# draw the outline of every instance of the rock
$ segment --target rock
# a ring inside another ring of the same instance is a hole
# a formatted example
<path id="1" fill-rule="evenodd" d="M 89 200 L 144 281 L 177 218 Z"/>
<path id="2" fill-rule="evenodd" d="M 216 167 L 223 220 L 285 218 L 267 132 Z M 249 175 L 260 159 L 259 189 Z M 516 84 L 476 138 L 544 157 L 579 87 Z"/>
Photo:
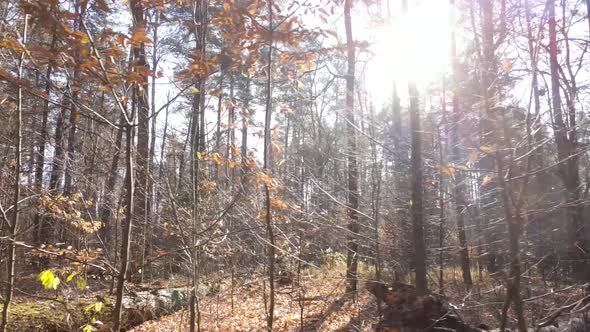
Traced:
<path id="1" fill-rule="evenodd" d="M 148 320 L 152 320 L 179 310 L 188 303 L 187 288 L 163 288 L 161 289 L 154 289 L 131 292 L 123 298 L 123 305 L 125 325 L 129 327 L 140 324 Z"/>

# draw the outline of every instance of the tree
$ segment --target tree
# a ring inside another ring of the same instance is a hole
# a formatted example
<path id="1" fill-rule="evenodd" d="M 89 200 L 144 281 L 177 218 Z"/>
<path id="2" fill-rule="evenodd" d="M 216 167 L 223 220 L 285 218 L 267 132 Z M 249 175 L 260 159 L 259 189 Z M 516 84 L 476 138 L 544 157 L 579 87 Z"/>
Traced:
<path id="1" fill-rule="evenodd" d="M 465 188 L 465 179 L 462 172 L 457 172 L 454 178 L 454 186 L 453 191 L 457 222 L 456 220 L 460 250 L 460 258 L 463 280 L 466 285 L 471 286 L 473 283 L 471 276 L 471 271 L 469 255 L 469 250 L 465 232 L 465 222 L 464 217 L 467 210 L 467 194 Z M 452 159 L 455 164 L 461 163 L 460 144 L 458 130 L 461 118 L 460 99 L 460 94 L 461 88 L 458 80 L 459 72 L 456 45 L 456 40 L 453 20 L 451 20 L 452 27 L 451 34 L 451 43 L 452 79 L 451 86 L 453 90 L 452 109 L 452 114 L 453 124 L 450 133 L 452 145 L 451 148 Z M 451 11 L 454 11 L 454 0 L 450 0 Z"/>
<path id="2" fill-rule="evenodd" d="M 23 160 L 22 156 L 23 128 L 23 86 L 17 85 L 16 108 L 16 137 L 14 146 L 15 152 L 14 177 L 14 192 L 12 220 L 6 219 L 6 214 L 3 214 L 5 221 L 8 225 L 8 249 L 6 255 L 7 260 L 6 267 L 7 283 L 5 290 L 2 313 L 2 319 L 0 322 L 0 332 L 6 331 L 9 312 L 15 285 L 15 262 L 17 234 L 20 230 L 20 219 L 21 181 L 21 176 Z M 24 48 L 20 53 L 17 70 L 17 79 L 22 80 L 25 55 Z M 27 45 L 29 18 L 25 13 L 23 23 L 22 44 Z"/>
<path id="3" fill-rule="evenodd" d="M 273 23 L 273 2 L 268 0 L 268 13 L 269 21 L 268 25 L 269 39 L 267 44 L 268 50 L 266 61 L 267 61 L 266 78 L 265 116 L 264 129 L 264 150 L 263 155 L 264 159 L 263 170 L 267 176 L 271 176 L 271 136 L 272 104 L 272 62 L 273 42 L 274 44 L 273 34 L 274 30 Z M 273 331 L 275 300 L 275 239 L 273 226 L 271 203 L 271 196 L 268 182 L 264 182 L 265 210 L 264 214 L 268 241 L 268 265 L 269 287 L 269 295 L 267 319 L 267 327 L 268 331 Z"/>
<path id="4" fill-rule="evenodd" d="M 589 274 L 584 252 L 582 248 L 586 247 L 585 229 L 582 214 L 583 208 L 580 202 L 580 182 L 578 164 L 576 118 L 575 108 L 571 107 L 566 111 L 562 111 L 562 101 L 560 95 L 560 67 L 557 56 L 558 51 L 557 36 L 557 27 L 555 9 L 555 0 L 550 0 L 547 5 L 547 9 L 549 32 L 549 55 L 551 82 L 551 103 L 553 119 L 553 128 L 559 166 L 559 175 L 566 189 L 567 214 L 569 221 L 569 228 L 572 258 L 577 261 L 573 265 L 574 274 L 581 280 L 586 280 Z M 564 120 L 564 114 L 567 119 L 569 127 Z"/>
<path id="5" fill-rule="evenodd" d="M 408 83 L 408 89 L 410 104 L 409 108 L 410 118 L 411 144 L 411 167 L 412 171 L 411 184 L 411 216 L 413 233 L 412 237 L 414 248 L 414 260 L 415 284 L 419 294 L 426 294 L 428 288 L 426 275 L 427 271 L 426 254 L 426 246 L 424 237 L 423 204 L 423 175 L 422 152 L 422 142 L 420 112 L 419 97 L 416 83 L 411 80 Z M 403 4 L 404 10 L 407 14 L 407 2 L 404 0 Z"/>
<path id="6" fill-rule="evenodd" d="M 355 44 L 352 33 L 352 20 L 351 16 L 352 0 L 345 0 L 344 5 L 344 9 L 346 36 L 347 62 L 346 85 L 346 118 L 347 148 L 348 198 L 348 229 L 350 233 L 347 240 L 347 268 L 346 275 L 348 283 L 346 288 L 347 292 L 356 292 L 357 288 L 358 254 L 358 242 L 357 235 L 359 231 L 358 220 L 358 212 L 359 206 L 358 199 L 358 177 L 359 177 L 357 156 L 356 125 L 354 111 L 355 68 Z"/>

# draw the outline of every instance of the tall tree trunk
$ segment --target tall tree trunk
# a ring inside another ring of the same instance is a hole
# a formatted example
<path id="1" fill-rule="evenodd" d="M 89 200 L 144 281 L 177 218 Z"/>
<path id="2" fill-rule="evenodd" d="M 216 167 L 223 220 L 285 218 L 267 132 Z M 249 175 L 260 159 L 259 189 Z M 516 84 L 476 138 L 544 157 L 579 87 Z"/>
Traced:
<path id="1" fill-rule="evenodd" d="M 104 223 L 100 233 L 103 240 L 107 245 L 111 243 L 110 240 L 112 233 L 117 231 L 113 228 L 113 211 L 117 211 L 117 195 L 115 195 L 115 188 L 119 174 L 118 172 L 121 155 L 122 140 L 123 136 L 125 123 L 124 124 L 125 119 L 123 114 L 121 114 L 119 122 L 120 128 L 117 129 L 115 144 L 109 174 L 105 186 L 104 202 L 101 204 L 100 211 L 100 220 Z M 116 216 L 117 212 L 114 213 Z"/>
<path id="2" fill-rule="evenodd" d="M 473 285 L 471 274 L 468 243 L 466 237 L 464 216 L 467 211 L 467 200 L 465 184 L 465 179 L 461 170 L 455 173 L 454 182 L 454 195 L 457 223 L 457 228 L 460 250 L 460 259 L 464 284 L 470 287 Z M 452 159 L 455 164 L 461 164 L 460 144 L 459 140 L 458 129 L 461 119 L 460 100 L 459 93 L 461 89 L 458 82 L 459 66 L 456 50 L 456 42 L 454 13 L 455 1 L 450 0 L 451 11 L 453 11 L 451 23 L 451 56 L 453 71 L 451 86 L 453 87 L 452 111 L 453 117 L 453 122 L 451 132 L 451 146 Z"/>
<path id="3" fill-rule="evenodd" d="M 577 144 L 575 133 L 569 133 L 576 128 L 568 128 L 564 120 L 561 104 L 559 73 L 557 34 L 557 28 L 555 10 L 555 0 L 549 0 L 547 6 L 549 33 L 549 56 L 551 80 L 551 102 L 553 118 L 553 128 L 559 162 L 559 174 L 566 190 L 567 215 L 569 220 L 570 250 L 573 261 L 573 271 L 576 278 L 584 280 L 588 278 L 588 269 L 584 250 L 587 246 L 584 231 L 583 210 L 580 204 L 580 182 L 578 166 Z"/>
<path id="4" fill-rule="evenodd" d="M 244 109 L 242 115 L 242 139 L 241 146 L 242 176 L 243 177 L 247 171 L 248 145 L 248 129 L 251 115 L 249 107 L 250 105 L 251 94 L 250 87 L 251 81 L 250 77 L 247 77 L 246 80 L 245 92 L 246 94 L 244 102 Z"/>
<path id="5" fill-rule="evenodd" d="M 483 101 L 483 112 L 481 122 L 482 137 L 481 142 L 481 146 L 486 146 L 493 145 L 494 141 L 494 133 L 493 129 L 494 125 L 492 117 L 493 99 L 496 92 L 495 84 L 496 66 L 494 39 L 493 0 L 481 0 L 482 26 L 482 33 L 481 86 Z M 499 226 L 491 222 L 496 212 L 493 208 L 484 208 L 487 207 L 496 206 L 493 202 L 498 198 L 495 189 L 495 184 L 491 183 L 481 188 L 482 212 L 487 216 L 486 235 L 489 247 L 487 251 L 487 268 L 490 273 L 496 273 L 501 266 L 502 255 L 498 255 L 498 244 L 501 234 Z M 480 162 L 481 168 L 490 173 L 483 176 L 493 176 L 494 162 L 493 156 L 489 155 L 485 155 Z"/>
<path id="6" fill-rule="evenodd" d="M 544 133 L 542 129 L 544 125 L 541 120 L 541 109 L 540 92 L 538 78 L 539 75 L 538 66 L 539 53 L 541 44 L 539 39 L 543 30 L 543 24 L 540 24 L 539 29 L 536 35 L 533 34 L 531 6 L 528 0 L 524 0 L 524 3 L 528 44 L 531 72 L 531 83 L 532 101 L 534 107 L 534 111 L 531 115 L 531 104 L 527 109 L 527 116 L 526 120 L 528 149 L 535 149 L 533 156 L 528 164 L 527 172 L 535 168 L 542 169 L 545 164 L 545 150 L 543 140 Z M 544 228 L 543 218 L 539 216 L 532 216 L 530 222 L 531 226 L 529 228 L 532 232 L 527 232 L 530 237 L 532 233 L 532 241 L 535 253 L 542 257 L 549 249 L 545 240 L 544 232 L 546 231 L 546 225 Z M 551 183 L 541 177 L 537 177 L 532 181 L 533 192 L 550 192 Z M 539 265 L 544 276 L 546 264 Z M 541 208 L 547 207 L 546 203 L 542 203 Z"/>
<path id="7" fill-rule="evenodd" d="M 141 82 L 135 84 L 133 88 L 135 105 L 137 112 L 137 140 L 136 181 L 135 206 L 134 210 L 135 218 L 135 222 L 138 226 L 142 226 L 142 245 L 134 250 L 134 255 L 132 273 L 140 272 L 140 281 L 143 282 L 144 273 L 145 251 L 146 244 L 149 240 L 147 230 L 151 217 L 151 210 L 148 204 L 149 180 L 148 182 L 150 167 L 149 161 L 150 153 L 149 135 L 150 113 L 148 99 L 148 78 L 144 72 L 150 72 L 146 57 L 145 44 L 142 42 L 133 44 L 133 69 L 138 72 L 142 77 Z M 145 18 L 143 3 L 139 0 L 133 0 L 129 2 L 133 21 L 134 33 L 147 33 L 147 24 Z M 142 271 L 137 271 L 138 267 Z"/>
<path id="8" fill-rule="evenodd" d="M 135 114 L 132 114 L 130 122 L 126 124 L 125 128 L 126 136 L 126 182 L 125 186 L 126 196 L 126 214 L 122 230 L 122 235 L 120 253 L 120 263 L 119 272 L 117 276 L 116 300 L 113 310 L 113 331 L 120 331 L 121 325 L 122 304 L 124 293 L 124 288 L 127 277 L 129 265 L 129 261 L 131 242 L 131 233 L 133 221 L 134 207 L 135 203 L 134 196 L 135 181 L 134 170 L 133 150 L 134 138 L 134 127 L 133 125 Z"/>
<path id="9" fill-rule="evenodd" d="M 13 294 L 15 279 L 16 237 L 19 230 L 19 218 L 20 214 L 19 207 L 21 192 L 22 147 L 23 135 L 22 125 L 23 123 L 23 87 L 19 84 L 17 90 L 17 114 L 15 152 L 15 163 L 14 194 L 12 220 L 9 224 L 9 229 L 6 262 L 7 271 L 6 273 L 5 292 L 2 313 L 2 318 L 0 322 L 0 332 L 6 331 L 8 320 L 8 316 Z M 17 74 L 18 80 L 22 80 L 25 54 L 24 49 L 20 55 Z M 27 45 L 28 25 L 28 14 L 25 14 L 24 21 L 23 36 L 22 44 Z"/>
<path id="10" fill-rule="evenodd" d="M 412 176 L 411 185 L 411 205 L 412 235 L 414 254 L 414 260 L 413 264 L 414 268 L 416 289 L 419 294 L 426 294 L 428 289 L 427 281 L 426 258 L 426 246 L 424 237 L 423 206 L 423 176 L 422 153 L 422 142 L 420 112 L 419 96 L 415 81 L 410 80 L 408 83 L 410 123 L 411 139 L 411 172 Z M 403 10 L 407 15 L 407 1 L 403 0 Z"/>
<path id="11" fill-rule="evenodd" d="M 142 281 L 144 274 L 151 273 L 151 267 L 149 262 L 144 266 L 146 256 L 150 256 L 152 251 L 152 230 L 154 226 L 154 221 L 151 217 L 157 212 L 155 209 L 155 194 L 154 173 L 155 165 L 154 163 L 158 115 L 156 112 L 156 101 L 155 97 L 156 91 L 156 82 L 159 59 L 158 58 L 158 47 L 159 49 L 158 33 L 160 22 L 160 14 L 159 10 L 155 10 L 153 14 L 154 18 L 153 27 L 152 61 L 151 80 L 151 102 L 149 111 L 151 118 L 150 144 L 148 158 L 146 163 L 151 174 L 148 174 L 146 184 L 147 190 L 146 206 L 148 214 L 148 218 L 146 223 L 144 240 L 145 242 L 141 265 L 142 271 Z M 159 217 L 155 215 L 155 220 Z"/>
<path id="12" fill-rule="evenodd" d="M 199 214 L 199 201 L 200 199 L 198 189 L 200 178 L 199 160 L 196 156 L 197 152 L 201 152 L 206 150 L 206 136 L 204 123 L 205 121 L 205 100 L 204 96 L 206 76 L 207 73 L 203 71 L 197 74 L 196 82 L 199 93 L 194 95 L 192 102 L 192 118 L 190 135 L 191 169 L 191 178 L 192 218 L 192 229 L 191 240 L 192 249 L 189 253 L 191 260 L 192 273 L 191 278 L 191 288 L 189 305 L 190 317 L 189 328 L 190 332 L 201 331 L 201 318 L 199 306 L 198 288 L 200 268 L 199 263 L 199 249 L 196 245 L 198 240 L 197 237 L 198 227 L 201 221 Z M 206 54 L 207 18 L 208 0 L 198 0 L 193 5 L 193 20 L 195 24 L 193 32 L 195 39 L 195 48 L 200 52 L 204 58 Z"/>
<path id="13" fill-rule="evenodd" d="M 265 120 L 264 131 L 264 159 L 263 170 L 270 178 L 271 174 L 271 156 L 272 150 L 270 149 L 271 141 L 272 101 L 272 72 L 273 68 L 272 63 L 273 59 L 272 56 L 274 39 L 273 38 L 273 0 L 268 0 L 268 6 L 269 18 L 268 29 L 270 36 L 268 41 L 267 68 Z M 275 275 L 275 246 L 274 227 L 272 217 L 270 190 L 267 181 L 264 184 L 264 191 L 266 200 L 265 205 L 265 218 L 268 241 L 268 264 L 269 290 L 269 297 L 267 317 L 267 331 L 273 331 L 275 299 L 275 287 L 274 283 Z"/>
<path id="14" fill-rule="evenodd" d="M 55 145 L 52 163 L 52 170 L 50 178 L 49 188 L 52 193 L 56 193 L 60 189 L 64 167 L 65 148 L 64 150 L 64 133 L 65 129 L 64 124 L 65 118 L 70 104 L 65 96 L 63 97 L 61 103 L 60 112 L 58 115 L 54 137 L 54 145 Z"/>
<path id="15" fill-rule="evenodd" d="M 38 192 L 42 191 L 43 187 L 45 168 L 45 156 L 48 137 L 49 102 L 49 100 L 45 100 L 43 107 L 42 122 L 40 135 L 41 135 L 38 145 L 38 151 L 35 174 L 35 185 Z M 33 233 L 33 240 L 36 245 L 41 244 L 42 240 L 48 241 L 49 231 L 47 228 L 47 224 L 41 213 L 36 213 L 34 222 L 35 226 Z M 45 94 L 49 95 L 51 87 L 51 77 L 53 70 L 53 62 L 49 61 L 46 72 Z M 55 46 L 57 41 L 57 37 L 55 31 L 53 32 L 50 53 L 54 53 Z"/>
<path id="16" fill-rule="evenodd" d="M 223 84 L 224 76 L 225 76 L 223 71 L 220 72 L 219 85 L 219 91 L 217 110 L 217 118 L 216 131 L 215 152 L 219 153 L 220 152 L 221 142 L 221 124 L 223 104 Z"/>
<path id="17" fill-rule="evenodd" d="M 438 240 L 439 254 L 439 265 L 438 284 L 440 293 L 444 295 L 444 251 L 442 248 L 444 247 L 446 210 L 445 197 L 446 188 L 445 183 L 445 176 L 442 167 L 439 171 L 439 191 L 438 195 L 439 205 L 439 236 Z M 437 130 L 439 145 L 439 164 L 445 164 L 444 153 L 444 139 L 442 133 L 444 129 L 441 129 L 448 126 L 445 113 L 446 111 L 446 100 L 444 96 L 446 92 L 443 90 L 443 108 L 442 106 L 443 117 L 441 125 Z"/>
<path id="18" fill-rule="evenodd" d="M 374 107 L 371 105 L 369 110 L 370 122 L 370 134 L 373 139 L 371 139 L 372 168 L 371 169 L 371 205 L 373 214 L 372 215 L 374 220 L 375 262 L 375 280 L 380 281 L 382 277 L 381 274 L 383 264 L 382 263 L 380 240 L 380 219 L 382 172 L 382 162 L 378 160 L 378 150 L 376 142 L 376 124 Z M 378 310 L 381 310 L 379 302 Z"/>
<path id="19" fill-rule="evenodd" d="M 409 217 L 407 212 L 408 208 L 407 202 L 408 200 L 404 193 L 408 192 L 405 182 L 405 172 L 408 166 L 407 153 L 406 147 L 403 143 L 403 132 L 400 100 L 395 82 L 393 86 L 392 105 L 392 131 L 391 133 L 394 151 L 393 158 L 394 184 L 395 188 L 394 205 L 399 205 L 404 207 L 404 209 L 398 209 L 396 214 L 395 225 L 399 230 L 392 237 L 394 241 L 393 246 L 394 256 L 400 262 L 394 269 L 394 277 L 396 281 L 401 281 L 404 277 L 409 257 L 413 256 L 412 251 L 408 244 L 408 240 L 411 236 L 411 231 L 409 228 Z"/>
<path id="20" fill-rule="evenodd" d="M 423 173 L 421 139 L 421 131 L 419 101 L 418 91 L 414 82 L 409 82 L 410 110 L 411 148 L 412 182 L 411 205 L 412 226 L 413 230 L 414 256 L 415 285 L 418 293 L 423 294 L 427 293 L 426 262 L 426 248 L 424 236 L 423 213 Z"/>
<path id="21" fill-rule="evenodd" d="M 79 92 L 81 87 L 81 83 L 80 74 L 81 74 L 80 65 L 83 61 L 81 53 L 75 50 L 74 55 L 76 62 L 72 81 L 69 82 L 72 100 L 69 121 L 69 129 L 67 149 L 67 157 L 65 160 L 65 168 L 64 191 L 64 195 L 72 195 L 74 188 L 73 172 L 76 167 L 75 163 L 76 153 L 80 148 L 79 146 L 80 142 L 77 132 L 78 125 L 80 117 L 80 111 L 78 107 Z M 82 20 L 86 12 L 88 2 L 83 1 L 79 3 L 77 1 L 75 6 L 76 18 L 74 22 L 74 31 L 80 31 Z"/>
<path id="22" fill-rule="evenodd" d="M 356 293 L 358 280 L 358 240 L 357 235 L 359 231 L 358 218 L 359 199 L 358 176 L 357 145 L 354 108 L 355 68 L 355 46 L 352 31 L 352 21 L 351 16 L 352 0 L 344 0 L 344 12 L 346 36 L 347 56 L 346 95 L 346 117 L 348 122 L 346 126 L 347 141 L 348 181 L 348 229 L 350 233 L 347 240 L 347 268 L 346 272 L 347 284 L 346 291 Z"/>
<path id="23" fill-rule="evenodd" d="M 199 249 L 196 245 L 198 241 L 197 235 L 200 218 L 199 213 L 199 203 L 200 199 L 198 187 L 200 180 L 199 158 L 196 157 L 198 147 L 195 143 L 190 146 L 191 156 L 191 188 L 190 192 L 192 203 L 192 215 L 191 246 L 190 255 L 192 270 L 191 278 L 190 307 L 190 317 L 189 328 L 191 332 L 200 331 L 200 317 L 198 293 L 199 273 Z M 198 142 L 201 132 L 201 126 L 196 124 L 192 142 Z M 205 112 L 197 104 L 197 108 L 193 110 L 193 121 L 199 122 L 199 112 Z"/>
<path id="24" fill-rule="evenodd" d="M 512 206 L 512 200 L 510 196 L 510 189 L 509 185 L 504 178 L 505 170 L 503 164 L 503 157 L 501 151 L 496 151 L 496 162 L 498 174 L 498 180 L 501 191 L 502 204 L 504 209 L 504 217 L 508 227 L 510 266 L 509 277 L 506 297 L 502 313 L 501 331 L 505 330 L 507 314 L 510 303 L 514 303 L 514 310 L 517 317 L 517 322 L 519 331 L 527 331 L 526 324 L 526 320 L 524 314 L 524 305 L 520 293 L 520 285 L 521 271 L 519 242 L 520 240 L 521 226 L 525 222 L 514 215 L 520 215 Z"/>
<path id="25" fill-rule="evenodd" d="M 160 147 L 160 154 L 158 170 L 158 177 L 159 181 L 164 181 L 164 165 L 165 153 L 168 127 L 169 119 L 169 113 L 170 99 L 168 95 L 165 111 L 165 116 L 164 125 L 162 133 L 162 141 Z M 162 193 L 158 186 L 158 190 L 156 190 L 155 208 L 157 220 L 156 225 L 159 225 L 161 216 L 160 211 L 160 205 L 162 202 Z M 171 160 L 166 160 L 166 163 L 171 163 Z M 164 182 L 169 183 L 169 179 Z"/>
<path id="26" fill-rule="evenodd" d="M 235 138 L 235 109 L 234 90 L 234 86 L 235 78 L 234 73 L 230 73 L 230 105 L 228 108 L 227 140 L 227 144 L 226 157 L 229 161 L 226 166 L 226 176 L 228 179 L 228 184 L 231 188 L 233 184 L 233 177 L 234 173 L 232 164 L 234 160 Z"/>

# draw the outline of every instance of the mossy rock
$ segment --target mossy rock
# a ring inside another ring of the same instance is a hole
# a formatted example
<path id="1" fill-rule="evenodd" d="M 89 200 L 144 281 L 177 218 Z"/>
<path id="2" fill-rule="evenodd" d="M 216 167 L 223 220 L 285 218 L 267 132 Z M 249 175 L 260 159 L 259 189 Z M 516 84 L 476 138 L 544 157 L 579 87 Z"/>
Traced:
<path id="1" fill-rule="evenodd" d="M 34 302 L 19 302 L 11 304 L 8 320 L 8 331 L 21 332 L 58 332 L 81 331 L 82 327 L 90 322 L 93 317 L 105 324 L 99 327 L 98 331 L 110 331 L 112 324 L 112 311 L 115 300 L 111 296 L 98 299 L 89 298 L 80 300 L 80 302 L 72 302 L 65 305 L 57 301 L 41 300 Z M 122 325 L 125 329 L 176 311 L 187 305 L 188 299 L 184 289 L 178 288 L 132 292 L 123 298 Z M 88 306 L 101 301 L 100 313 L 92 313 Z M 0 317 L 2 306 L 0 304 Z"/>
<path id="2" fill-rule="evenodd" d="M 113 300 L 110 298 L 104 298 L 100 300 L 103 304 L 101 312 L 94 314 L 85 309 L 89 304 L 98 302 L 100 301 L 95 299 L 83 299 L 79 302 L 72 301 L 66 305 L 57 301 L 47 300 L 38 300 L 34 302 L 20 302 L 11 304 L 9 313 L 7 330 L 17 332 L 58 332 L 81 331 L 82 327 L 91 321 L 92 317 L 103 322 L 109 322 L 112 314 L 112 306 Z M 2 305 L 0 305 L 0 318 L 1 316 Z"/>

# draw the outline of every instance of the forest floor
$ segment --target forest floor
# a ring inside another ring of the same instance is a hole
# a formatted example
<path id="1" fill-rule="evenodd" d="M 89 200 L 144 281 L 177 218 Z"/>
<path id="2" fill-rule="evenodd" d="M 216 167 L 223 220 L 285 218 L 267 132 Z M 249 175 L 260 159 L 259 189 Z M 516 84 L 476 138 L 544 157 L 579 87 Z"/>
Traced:
<path id="1" fill-rule="evenodd" d="M 345 293 L 345 280 L 343 276 L 343 270 L 337 267 L 332 269 L 323 268 L 317 271 L 306 271 L 302 273 L 303 284 L 291 283 L 276 288 L 274 331 L 372 331 L 372 326 L 378 319 L 376 302 L 373 296 L 363 288 L 354 299 Z M 264 331 L 266 324 L 264 287 L 260 281 L 235 287 L 234 291 L 227 289 L 206 297 L 199 304 L 202 331 Z M 188 312 L 183 310 L 154 321 L 149 321 L 132 329 L 131 332 L 166 331 L 188 331 Z"/>
<path id="2" fill-rule="evenodd" d="M 379 320 L 379 312 L 375 298 L 365 289 L 365 281 L 373 278 L 374 269 L 361 264 L 359 287 L 356 299 L 345 293 L 344 264 L 302 270 L 300 281 L 294 280 L 277 286 L 274 326 L 274 331 L 373 331 L 372 326 Z M 89 281 L 89 287 L 81 294 L 73 296 L 65 294 L 68 290 L 62 288 L 60 292 L 43 290 L 38 281 L 32 276 L 19 281 L 19 290 L 28 289 L 28 294 L 18 291 L 9 318 L 9 331 L 78 331 L 84 322 L 89 322 L 88 306 L 99 301 L 104 302 L 104 309 L 95 317 L 105 323 L 98 331 L 109 329 L 111 297 L 108 293 L 108 283 L 99 281 Z M 244 277 L 236 277 L 233 289 L 228 278 L 220 278 L 217 282 L 205 284 L 199 289 L 202 296 L 199 306 L 201 319 L 200 331 L 264 331 L 266 324 L 265 293 L 268 293 L 268 284 L 263 284 L 264 276 L 262 272 L 256 272 Z M 473 327 L 482 323 L 498 327 L 505 293 L 503 278 L 473 271 L 475 288 L 464 287 L 458 268 L 444 268 L 444 294 L 458 315 Z M 545 282 L 531 275 L 524 278 L 522 292 L 526 306 L 526 315 L 531 324 L 536 324 L 558 308 L 585 297 L 580 287 L 570 285 L 564 280 Z M 188 331 L 189 314 L 185 309 L 172 314 L 144 322 L 129 330 L 135 332 L 163 331 L 178 332 Z M 188 284 L 186 279 L 177 278 L 173 280 L 158 280 L 153 287 L 177 287 Z M 436 278 L 438 271 L 432 271 L 430 278 L 435 292 Z M 514 314 L 510 311 L 510 324 L 514 322 Z M 71 287 L 71 292 L 75 292 L 75 287 Z M 215 280 L 212 276 L 206 280 Z"/>
<path id="3" fill-rule="evenodd" d="M 364 280 L 359 283 L 360 290 L 354 299 L 344 293 L 345 286 L 344 267 L 341 266 L 303 272 L 303 285 L 291 285 L 279 287 L 277 291 L 274 326 L 274 331 L 373 331 L 372 326 L 379 320 L 379 315 L 376 300 L 364 287 Z M 207 297 L 200 301 L 201 331 L 264 331 L 266 324 L 264 289 L 261 282 L 234 287 L 233 294 L 229 288 Z M 445 295 L 457 314 L 470 325 L 477 326 L 482 323 L 498 327 L 505 293 L 505 289 L 502 282 L 484 273 L 473 273 L 474 282 L 478 287 L 467 288 L 463 285 L 461 275 L 457 269 L 449 268 L 444 270 L 445 282 Z M 535 324 L 561 306 L 579 299 L 582 295 L 579 287 L 542 282 L 539 278 L 525 278 L 523 293 L 527 306 L 526 316 L 531 319 L 529 324 Z M 183 310 L 156 320 L 146 322 L 132 329 L 133 332 L 169 331 L 180 332 L 188 331 L 188 312 Z M 361 280 L 370 277 L 370 271 L 365 270 L 361 275 Z M 509 311 L 510 325 L 516 321 L 513 312 Z M 431 277 L 435 276 L 434 270 Z"/>

